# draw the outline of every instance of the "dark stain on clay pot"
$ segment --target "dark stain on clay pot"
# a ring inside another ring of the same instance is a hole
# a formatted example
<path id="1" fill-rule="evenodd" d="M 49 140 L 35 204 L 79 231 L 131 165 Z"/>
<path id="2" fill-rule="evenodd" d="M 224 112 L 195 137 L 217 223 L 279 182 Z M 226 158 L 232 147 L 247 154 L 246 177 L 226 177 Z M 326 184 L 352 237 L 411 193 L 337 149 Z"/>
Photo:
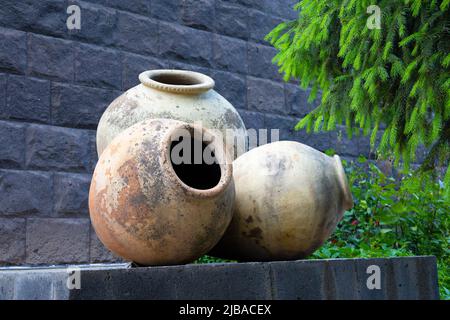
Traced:
<path id="1" fill-rule="evenodd" d="M 247 224 L 252 223 L 253 222 L 253 218 L 251 215 L 247 217 L 245 221 Z"/>
<path id="2" fill-rule="evenodd" d="M 223 115 L 222 118 L 222 122 L 224 126 L 228 126 L 231 128 L 238 128 L 242 126 L 242 121 L 239 117 L 237 113 L 229 109 L 227 109 Z"/>
<path id="3" fill-rule="evenodd" d="M 260 239 L 262 239 L 262 232 L 261 228 L 257 227 L 252 229 L 251 228 L 249 235 L 249 237 Z"/>
<path id="4" fill-rule="evenodd" d="M 133 232 L 137 236 L 139 236 L 135 231 L 133 227 L 136 221 L 145 218 L 150 209 L 147 203 L 147 197 L 142 192 L 137 174 L 138 169 L 136 163 L 133 161 L 129 160 L 120 167 L 118 171 L 120 177 L 128 180 L 127 184 L 118 195 L 118 204 L 113 214 L 117 217 L 117 221 L 126 229 Z"/>

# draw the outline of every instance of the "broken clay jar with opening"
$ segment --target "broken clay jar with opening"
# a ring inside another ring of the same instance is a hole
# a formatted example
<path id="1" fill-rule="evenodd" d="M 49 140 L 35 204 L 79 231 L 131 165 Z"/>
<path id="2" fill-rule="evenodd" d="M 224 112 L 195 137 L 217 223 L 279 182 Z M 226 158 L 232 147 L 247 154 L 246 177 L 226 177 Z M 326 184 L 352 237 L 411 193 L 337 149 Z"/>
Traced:
<path id="1" fill-rule="evenodd" d="M 232 221 L 223 238 L 210 254 L 220 257 L 245 261 L 289 260 L 303 258 L 309 255 L 322 245 L 327 238 L 331 235 L 344 212 L 352 207 L 353 201 L 340 159 L 337 155 L 330 157 L 304 144 L 288 141 L 281 141 L 264 145 L 249 151 L 233 162 L 233 173 L 236 192 L 234 215 Z"/>
<path id="2" fill-rule="evenodd" d="M 97 131 L 97 151 L 99 156 L 116 135 L 137 122 L 152 118 L 163 118 L 179 120 L 189 123 L 199 123 L 206 128 L 219 131 L 222 135 L 224 141 L 228 141 L 227 146 L 228 152 L 234 152 L 233 160 L 245 151 L 245 139 L 247 132 L 244 123 L 235 108 L 223 97 L 212 89 L 215 83 L 213 79 L 201 73 L 181 70 L 168 70 L 163 69 L 146 71 L 139 75 L 140 84 L 130 89 L 114 100 L 105 111 L 100 120 Z M 238 144 L 231 141 L 234 137 L 238 138 Z"/>
<path id="3" fill-rule="evenodd" d="M 106 247 L 119 256 L 142 265 L 167 265 L 191 262 L 208 252 L 221 238 L 231 219 L 235 193 L 232 177 L 232 163 L 225 153 L 215 152 L 216 144 L 215 137 L 207 129 L 201 128 L 179 121 L 167 119 L 150 119 L 137 123 L 116 136 L 101 155 L 94 172 L 90 188 L 89 199 L 90 216 L 95 230 L 99 238 Z M 206 162 L 202 156 L 195 164 L 187 158 L 173 160 L 173 154 L 187 155 L 188 150 L 192 157 L 195 145 L 201 145 L 200 151 L 211 156 Z M 189 139 L 192 143 L 184 145 L 184 150 L 178 144 Z"/>

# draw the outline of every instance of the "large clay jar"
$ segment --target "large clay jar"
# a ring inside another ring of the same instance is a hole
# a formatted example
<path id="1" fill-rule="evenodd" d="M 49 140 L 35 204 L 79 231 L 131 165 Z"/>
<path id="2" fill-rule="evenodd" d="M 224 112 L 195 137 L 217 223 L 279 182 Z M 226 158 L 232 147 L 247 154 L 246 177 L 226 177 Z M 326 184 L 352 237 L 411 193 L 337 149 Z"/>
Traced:
<path id="1" fill-rule="evenodd" d="M 97 132 L 97 151 L 99 156 L 116 135 L 132 125 L 142 120 L 152 118 L 165 118 L 183 121 L 188 123 L 199 122 L 206 128 L 219 130 L 226 140 L 226 128 L 230 137 L 235 137 L 239 139 L 238 143 L 227 143 L 228 152 L 234 151 L 235 155 L 245 152 L 245 138 L 247 133 L 244 123 L 234 107 L 222 96 L 213 90 L 214 84 L 213 79 L 201 73 L 179 70 L 152 70 L 143 72 L 139 76 L 140 84 L 130 89 L 113 101 L 106 110 L 100 119 Z"/>
<path id="2" fill-rule="evenodd" d="M 287 260 L 304 258 L 321 246 L 334 230 L 344 211 L 353 207 L 352 198 L 341 162 L 338 156 L 330 157 L 304 144 L 288 141 L 282 141 L 267 144 L 251 150 L 233 162 L 233 172 L 236 191 L 235 209 L 232 221 L 223 238 L 212 251 L 212 255 L 245 261 Z"/>
<path id="3" fill-rule="evenodd" d="M 167 119 L 152 119 L 140 122 L 123 131 L 109 144 L 100 157 L 94 172 L 89 193 L 89 206 L 92 223 L 99 238 L 105 246 L 119 256 L 142 265 L 166 265 L 190 262 L 208 252 L 220 239 L 231 220 L 235 191 L 232 179 L 232 161 L 224 154 L 209 152 L 216 161 L 205 162 L 202 157 L 198 164 L 173 162 L 172 151 L 179 146 L 178 139 L 182 133 L 190 132 L 193 149 L 197 138 L 203 152 L 214 150 L 216 142 L 214 137 L 206 130 L 179 121 Z"/>

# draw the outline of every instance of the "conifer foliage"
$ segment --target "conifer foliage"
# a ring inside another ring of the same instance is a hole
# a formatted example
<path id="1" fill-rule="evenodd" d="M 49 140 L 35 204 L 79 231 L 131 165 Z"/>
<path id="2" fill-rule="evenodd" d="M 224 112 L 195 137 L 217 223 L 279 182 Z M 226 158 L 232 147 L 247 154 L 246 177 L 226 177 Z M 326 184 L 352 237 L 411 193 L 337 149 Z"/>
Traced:
<path id="1" fill-rule="evenodd" d="M 371 137 L 371 145 L 376 146 L 380 154 L 392 154 L 397 162 L 402 161 L 407 166 L 414 160 L 417 148 L 422 144 L 429 149 L 422 169 L 432 169 L 438 166 L 447 167 L 445 178 L 446 186 L 450 185 L 450 86 L 450 20 L 449 10 L 450 0 L 301 0 L 294 8 L 299 12 L 298 19 L 281 23 L 265 38 L 279 51 L 274 60 L 286 80 L 298 79 L 302 88 L 311 87 L 310 102 L 321 92 L 321 104 L 302 119 L 295 128 L 317 131 L 335 130 L 337 124 L 345 124 L 349 137 L 361 131 Z M 377 5 L 381 14 L 380 28 L 370 28 L 366 22 L 372 16 L 367 7 L 372 5 Z"/>

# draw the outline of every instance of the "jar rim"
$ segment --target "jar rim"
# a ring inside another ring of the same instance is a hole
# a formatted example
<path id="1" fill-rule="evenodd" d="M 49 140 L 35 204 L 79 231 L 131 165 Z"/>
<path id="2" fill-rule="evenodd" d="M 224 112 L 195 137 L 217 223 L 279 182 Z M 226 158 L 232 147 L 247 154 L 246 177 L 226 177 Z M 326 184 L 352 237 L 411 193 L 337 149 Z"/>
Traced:
<path id="1" fill-rule="evenodd" d="M 198 94 L 203 93 L 213 88 L 215 84 L 214 80 L 210 77 L 204 74 L 197 72 L 185 70 L 165 69 L 157 69 L 155 70 L 148 70 L 143 72 L 139 75 L 139 79 L 142 84 L 146 86 L 157 90 L 180 94 Z"/>
<path id="2" fill-rule="evenodd" d="M 200 131 L 202 137 L 207 136 L 211 137 L 214 139 L 209 143 L 216 144 L 214 140 L 215 136 L 210 130 L 200 127 L 195 124 L 192 124 L 180 122 L 173 127 L 166 135 L 163 139 L 163 150 L 167 150 L 162 155 L 161 159 L 163 167 L 166 167 L 166 171 L 169 175 L 170 179 L 183 188 L 186 192 L 192 196 L 200 198 L 207 198 L 214 197 L 222 193 L 232 181 L 232 174 L 233 170 L 232 165 L 232 161 L 227 153 L 219 153 L 215 155 L 218 159 L 221 172 L 220 179 L 214 187 L 207 189 L 199 189 L 189 186 L 178 177 L 172 164 L 170 158 L 170 146 L 174 132 L 178 130 Z"/>

